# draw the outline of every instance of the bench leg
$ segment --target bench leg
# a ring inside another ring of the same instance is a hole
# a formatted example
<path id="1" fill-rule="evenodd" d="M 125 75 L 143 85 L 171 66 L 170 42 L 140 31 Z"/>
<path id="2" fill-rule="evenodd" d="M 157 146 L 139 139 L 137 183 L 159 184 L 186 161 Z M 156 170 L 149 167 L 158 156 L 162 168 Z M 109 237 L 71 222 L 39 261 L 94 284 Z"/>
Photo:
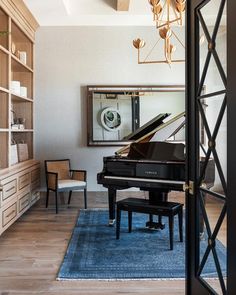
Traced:
<path id="1" fill-rule="evenodd" d="M 149 214 L 149 220 L 150 224 L 153 223 L 153 215 L 151 214 Z"/>
<path id="2" fill-rule="evenodd" d="M 179 228 L 179 232 L 180 242 L 183 242 L 183 210 L 182 207 L 178 214 Z"/>
<path id="3" fill-rule="evenodd" d="M 131 233 L 132 229 L 132 211 L 128 211 L 128 223 L 129 233 Z"/>
<path id="4" fill-rule="evenodd" d="M 173 250 L 173 230 L 174 226 L 173 217 L 171 214 L 169 217 L 169 232 L 170 246 L 170 250 Z"/>
<path id="5" fill-rule="evenodd" d="M 121 215 L 121 211 L 117 206 L 117 212 L 116 227 L 116 239 L 119 239 L 120 233 L 120 223 Z"/>

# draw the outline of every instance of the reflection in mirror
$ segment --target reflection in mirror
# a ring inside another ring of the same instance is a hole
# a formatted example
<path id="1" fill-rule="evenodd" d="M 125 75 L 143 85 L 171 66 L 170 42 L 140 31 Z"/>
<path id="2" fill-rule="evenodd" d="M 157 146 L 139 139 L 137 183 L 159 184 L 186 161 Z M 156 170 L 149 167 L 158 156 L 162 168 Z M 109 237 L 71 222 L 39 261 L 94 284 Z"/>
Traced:
<path id="1" fill-rule="evenodd" d="M 124 145 L 127 141 L 127 136 L 134 132 L 148 122 L 162 113 L 170 113 L 172 117 L 185 111 L 185 97 L 184 86 L 160 86 L 156 87 L 150 86 L 123 86 L 118 87 L 114 86 L 88 86 L 88 145 Z M 178 138 L 172 138 L 175 140 L 184 140 L 184 131 L 178 133 Z"/>

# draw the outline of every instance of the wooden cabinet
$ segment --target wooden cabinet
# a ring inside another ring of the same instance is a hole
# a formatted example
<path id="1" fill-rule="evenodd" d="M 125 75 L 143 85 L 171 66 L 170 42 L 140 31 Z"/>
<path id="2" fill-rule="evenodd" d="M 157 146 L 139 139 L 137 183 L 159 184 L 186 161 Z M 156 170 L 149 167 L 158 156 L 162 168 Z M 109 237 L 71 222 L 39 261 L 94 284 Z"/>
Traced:
<path id="1" fill-rule="evenodd" d="M 40 165 L 38 161 L 34 160 L 30 160 L 22 163 L 0 171 L 0 230 L 0 234 L 12 224 L 16 220 L 39 199 L 40 175 Z"/>
<path id="2" fill-rule="evenodd" d="M 35 32 L 38 27 L 38 23 L 27 8 L 22 0 L 0 0 L 0 191 L 1 220 L 0 227 L 4 230 L 28 208 L 34 202 L 39 198 L 38 189 L 40 183 L 38 162 L 34 161 L 34 148 L 33 146 L 34 136 L 34 46 Z M 20 146 L 13 146 L 13 144 L 25 143 L 27 159 L 23 162 L 12 160 L 17 158 L 16 148 Z"/>

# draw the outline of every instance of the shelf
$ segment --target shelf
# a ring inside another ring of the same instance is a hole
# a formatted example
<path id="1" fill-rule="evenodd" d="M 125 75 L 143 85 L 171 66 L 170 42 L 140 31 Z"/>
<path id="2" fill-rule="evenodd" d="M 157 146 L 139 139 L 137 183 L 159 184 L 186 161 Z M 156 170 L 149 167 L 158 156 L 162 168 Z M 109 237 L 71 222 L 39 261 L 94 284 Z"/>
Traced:
<path id="1" fill-rule="evenodd" d="M 9 93 L 9 90 L 3 87 L 0 87 L 0 91 L 2 92 Z"/>
<path id="2" fill-rule="evenodd" d="M 14 133 L 21 133 L 32 132 L 33 134 L 34 130 L 32 129 L 18 129 L 20 130 L 11 129 L 11 132 Z"/>
<path id="3" fill-rule="evenodd" d="M 0 128 L 0 132 L 9 132 L 10 129 L 6 128 Z"/>
<path id="4" fill-rule="evenodd" d="M 12 37 L 11 52 L 16 55 L 18 55 L 20 51 L 21 52 L 25 52 L 26 54 L 26 64 L 31 70 L 33 67 L 33 43 L 19 28 L 13 21 L 12 24 Z"/>
<path id="5" fill-rule="evenodd" d="M 34 73 L 33 69 L 34 39 L 34 32 L 30 26 L 30 22 L 28 23 L 28 15 L 22 15 L 21 22 L 12 15 L 8 15 L 0 3 L 0 32 L 6 32 L 6 34 L 0 35 L 0 67 L 1 71 L 0 76 L 0 169 L 3 170 L 11 165 L 9 162 L 11 148 L 10 143 L 12 138 L 18 143 L 23 142 L 27 143 L 29 151 L 29 158 L 33 159 L 33 139 L 34 135 L 33 124 L 33 112 L 34 108 L 33 101 L 33 81 Z M 11 129 L 11 124 L 16 124 L 21 123 L 26 129 Z M 20 88 L 21 87 L 26 87 L 26 89 L 19 89 L 19 92 L 15 93 L 12 91 L 14 85 L 16 90 L 20 83 Z M 20 93 L 26 92 L 24 96 L 16 94 Z M 18 81 L 19 83 L 10 83 L 13 81 Z M 29 33 L 28 29 L 30 29 L 30 35 Z M 13 4 L 15 2 L 11 0 Z M 27 29 L 25 26 L 27 23 Z"/>
<path id="6" fill-rule="evenodd" d="M 21 61 L 20 59 L 13 54 L 11 54 L 12 60 L 12 70 L 18 72 L 33 72 L 33 69 L 32 69 Z"/>
<path id="7" fill-rule="evenodd" d="M 28 71 L 19 72 L 17 71 L 12 70 L 11 75 L 11 81 L 19 81 L 21 87 L 26 87 L 27 89 L 27 97 L 32 99 L 33 95 L 33 73 Z M 18 95 L 12 91 L 10 92 L 19 97 L 21 97 L 21 95 Z"/>
<path id="8" fill-rule="evenodd" d="M 6 48 L 1 45 L 0 46 L 0 51 L 2 51 L 7 54 L 9 54 L 9 52 Z"/>
<path id="9" fill-rule="evenodd" d="M 29 102 L 33 102 L 33 99 L 24 97 L 24 96 L 17 95 L 13 93 L 11 93 L 13 103 L 14 102 L 27 102 L 25 101 Z"/>
<path id="10" fill-rule="evenodd" d="M 21 129 L 15 130 L 12 129 L 12 132 L 29 132 L 33 131 L 33 103 L 31 102 L 20 100 L 22 101 L 16 100 L 18 101 L 12 101 L 12 108 L 14 112 L 14 119 L 19 119 L 20 117 L 20 121 L 19 122 L 15 122 L 16 124 L 24 122 L 23 124 L 24 124 L 25 129 Z"/>
<path id="11" fill-rule="evenodd" d="M 28 150 L 30 160 L 31 159 L 33 158 L 33 130 L 28 130 L 16 131 L 12 130 L 11 139 L 15 141 L 17 143 L 25 142 L 28 146 Z"/>

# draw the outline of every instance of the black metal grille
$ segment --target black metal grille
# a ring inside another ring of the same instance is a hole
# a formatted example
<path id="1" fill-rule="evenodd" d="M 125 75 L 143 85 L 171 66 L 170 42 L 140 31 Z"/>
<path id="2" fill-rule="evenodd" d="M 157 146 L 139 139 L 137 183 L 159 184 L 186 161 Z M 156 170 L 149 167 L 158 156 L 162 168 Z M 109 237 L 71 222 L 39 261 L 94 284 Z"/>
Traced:
<path id="1" fill-rule="evenodd" d="M 227 80 L 226 74 L 223 67 L 217 51 L 216 40 L 223 14 L 226 4 L 226 0 L 221 0 L 218 11 L 212 34 L 210 33 L 203 15 L 202 10 L 211 0 L 204 1 L 197 9 L 196 12 L 198 22 L 202 29 L 208 45 L 208 49 L 202 72 L 200 76 L 196 100 L 197 100 L 197 106 L 208 141 L 208 147 L 204 149 L 203 145 L 200 145 L 205 155 L 205 159 L 201 171 L 199 170 L 197 185 L 197 195 L 199 202 L 200 211 L 202 212 L 203 219 L 205 224 L 208 243 L 206 250 L 199 263 L 197 271 L 197 277 L 206 288 L 213 294 L 218 294 L 207 282 L 202 275 L 204 267 L 210 254 L 212 254 L 216 268 L 222 294 L 226 294 L 226 285 L 224 280 L 224 276 L 218 257 L 216 249 L 216 239 L 226 214 L 227 206 L 227 184 L 219 158 L 217 149 L 216 140 L 223 118 L 226 112 L 227 102 L 226 90 Z M 223 191 L 222 194 L 208 189 L 202 185 L 206 171 L 210 158 L 214 159 L 219 176 Z M 208 72 L 211 59 L 214 59 L 218 73 L 222 81 L 223 89 L 211 92 L 207 94 L 203 94 L 204 85 Z M 206 98 L 211 99 L 221 95 L 223 98 L 222 103 L 213 130 L 210 130 L 208 119 L 205 113 L 203 102 Z M 205 198 L 206 194 L 210 195 L 212 198 L 219 199 L 223 202 L 223 205 L 220 214 L 213 230 L 211 228 L 208 215 L 205 206 Z"/>

